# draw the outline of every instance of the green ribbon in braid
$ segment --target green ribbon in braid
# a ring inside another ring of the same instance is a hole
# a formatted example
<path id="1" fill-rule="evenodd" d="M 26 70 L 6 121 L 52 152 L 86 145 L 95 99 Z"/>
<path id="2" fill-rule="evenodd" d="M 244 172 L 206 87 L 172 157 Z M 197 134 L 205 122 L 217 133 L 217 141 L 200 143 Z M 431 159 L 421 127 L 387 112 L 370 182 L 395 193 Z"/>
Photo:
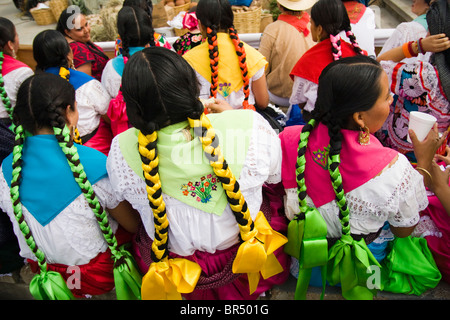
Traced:
<path id="1" fill-rule="evenodd" d="M 19 184 L 21 177 L 21 160 L 23 147 L 24 131 L 21 125 L 14 127 L 16 143 L 13 150 L 13 168 L 10 194 L 15 217 L 24 236 L 26 242 L 30 249 L 36 257 L 40 268 L 40 273 L 35 275 L 30 283 L 29 288 L 31 293 L 35 299 L 42 300 L 66 300 L 75 299 L 60 273 L 47 270 L 47 265 L 44 253 L 40 250 L 35 242 L 30 229 L 24 218 L 19 195 Z"/>
<path id="2" fill-rule="evenodd" d="M 354 240 L 350 233 L 349 212 L 346 199 L 342 185 L 342 176 L 339 171 L 340 155 L 333 155 L 328 158 L 330 176 L 336 196 L 336 200 L 340 210 L 340 220 L 342 227 L 342 236 L 333 246 L 329 251 L 328 271 L 327 278 L 328 282 L 332 285 L 341 284 L 342 294 L 345 299 L 352 300 L 372 300 L 376 290 L 368 288 L 367 283 L 370 273 L 370 267 L 375 266 L 381 267 L 366 244 L 364 238 L 358 241 Z"/>
<path id="3" fill-rule="evenodd" d="M 65 125 L 63 129 L 54 127 L 54 133 L 58 140 L 60 146 L 68 159 L 68 163 L 74 175 L 76 181 L 80 187 L 90 207 L 94 212 L 100 228 L 111 252 L 114 263 L 114 277 L 117 300 L 141 299 L 141 287 L 142 277 L 138 269 L 136 262 L 129 252 L 122 245 L 119 249 L 115 236 L 110 227 L 106 213 L 100 203 L 85 173 L 83 166 L 80 161 L 76 146 L 70 140 L 70 129 Z"/>
<path id="4" fill-rule="evenodd" d="M 311 268 L 321 265 L 323 287 L 321 299 L 323 299 L 326 280 L 332 285 L 341 284 L 343 298 L 352 300 L 373 299 L 374 291 L 367 288 L 370 266 L 380 266 L 368 248 L 364 240 L 356 241 L 351 237 L 349 219 L 349 211 L 344 191 L 342 187 L 342 176 L 339 171 L 340 155 L 329 155 L 328 163 L 330 175 L 338 206 L 340 210 L 340 220 L 342 228 L 342 236 L 329 250 L 326 239 L 327 229 L 326 223 L 317 209 L 309 207 L 306 202 L 306 185 L 304 179 L 304 174 L 306 161 L 305 156 L 309 136 L 316 123 L 316 119 L 311 119 L 301 132 L 298 153 L 296 168 L 299 204 L 299 212 L 288 225 L 288 242 L 285 246 L 285 252 L 299 260 L 299 275 L 294 299 L 306 299 L 306 294 L 311 275 Z"/>
<path id="5" fill-rule="evenodd" d="M 299 260 L 299 272 L 295 296 L 295 300 L 306 299 L 307 290 L 311 276 L 312 268 L 319 266 L 325 268 L 328 260 L 327 225 L 323 218 L 317 209 L 309 207 L 306 202 L 306 187 L 304 175 L 306 160 L 304 156 L 310 133 L 316 123 L 315 119 L 311 119 L 306 126 L 305 130 L 302 130 L 298 150 L 299 157 L 297 159 L 296 169 L 298 189 L 297 190 L 299 201 L 299 212 L 288 225 L 288 242 L 284 248 L 285 252 Z M 321 298 L 323 298 L 325 283 L 325 277 L 326 271 L 322 269 L 323 290 Z"/>

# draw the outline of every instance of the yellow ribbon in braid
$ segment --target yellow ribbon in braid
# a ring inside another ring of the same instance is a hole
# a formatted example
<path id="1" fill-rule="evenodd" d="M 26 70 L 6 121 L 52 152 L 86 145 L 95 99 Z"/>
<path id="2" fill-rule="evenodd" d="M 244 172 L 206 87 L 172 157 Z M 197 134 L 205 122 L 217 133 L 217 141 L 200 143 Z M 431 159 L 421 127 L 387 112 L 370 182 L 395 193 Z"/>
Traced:
<path id="1" fill-rule="evenodd" d="M 60 67 L 59 76 L 68 81 L 69 81 L 70 72 L 67 68 L 63 67 Z M 79 131 L 77 127 L 74 128 L 73 139 L 75 143 L 82 145 L 82 142 Z"/>
<path id="2" fill-rule="evenodd" d="M 152 188 L 147 184 L 146 188 L 149 201 L 151 201 L 155 224 L 155 236 L 152 245 L 152 250 L 158 261 L 152 262 L 147 273 L 142 279 L 141 296 L 143 300 L 181 300 L 181 293 L 189 293 L 194 290 L 201 273 L 201 268 L 197 263 L 181 258 L 170 259 L 165 255 L 167 248 L 169 221 L 165 212 L 165 204 L 161 193 L 157 198 L 152 197 L 161 189 L 161 181 L 158 173 L 151 175 L 153 169 L 157 168 L 159 161 L 155 148 L 150 150 L 145 147 L 156 140 L 158 136 L 155 130 L 151 135 L 145 135 L 140 132 L 138 137 L 139 151 L 141 155 L 149 160 L 148 164 L 142 163 L 143 170 L 145 179 L 153 183 Z M 160 213 L 164 213 L 161 217 Z"/>
<path id="3" fill-rule="evenodd" d="M 252 230 L 253 222 L 247 205 L 245 205 L 246 210 L 243 211 L 245 200 L 240 190 L 234 191 L 235 187 L 236 179 L 229 167 L 224 170 L 224 158 L 219 146 L 214 148 L 211 144 L 215 136 L 215 132 L 207 116 L 203 113 L 199 119 L 188 119 L 191 127 L 196 128 L 203 127 L 207 129 L 205 136 L 199 138 L 202 144 L 204 152 L 210 155 L 218 157 L 216 161 L 210 160 L 210 164 L 218 177 L 228 178 L 230 183 L 222 185 L 229 198 L 238 200 L 238 204 L 230 204 L 231 209 L 235 212 L 240 212 L 246 222 L 245 224 L 239 224 L 240 234 L 243 241 L 239 248 L 232 267 L 233 273 L 247 273 L 251 295 L 256 289 L 260 278 L 260 274 L 266 279 L 283 271 L 282 267 L 273 253 L 287 242 L 287 238 L 281 234 L 273 230 L 261 210 L 257 215 L 254 225 Z"/>

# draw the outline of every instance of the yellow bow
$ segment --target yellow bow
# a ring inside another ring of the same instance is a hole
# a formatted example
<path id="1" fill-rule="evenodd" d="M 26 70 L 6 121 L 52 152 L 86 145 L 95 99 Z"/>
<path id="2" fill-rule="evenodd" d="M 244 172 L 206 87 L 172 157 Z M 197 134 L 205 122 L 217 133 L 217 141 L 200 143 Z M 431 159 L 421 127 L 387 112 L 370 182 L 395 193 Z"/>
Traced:
<path id="1" fill-rule="evenodd" d="M 189 293 L 194 290 L 201 273 L 201 268 L 197 263 L 181 258 L 170 259 L 166 258 L 160 261 L 152 263 L 147 273 L 142 279 L 141 294 L 143 300 L 181 300 L 181 293 Z"/>
<path id="2" fill-rule="evenodd" d="M 251 295 L 256 289 L 260 278 L 260 274 L 266 279 L 283 271 L 283 268 L 278 261 L 273 252 L 282 246 L 287 242 L 287 238 L 281 234 L 273 230 L 267 221 L 261 210 L 256 217 L 253 231 L 241 235 L 244 241 L 240 246 L 233 264 L 232 269 L 233 273 L 247 273 Z"/>
<path id="3" fill-rule="evenodd" d="M 63 67 L 61 67 L 59 72 L 59 76 L 63 78 L 64 79 L 69 80 L 68 77 L 70 75 L 70 71 L 67 69 Z"/>

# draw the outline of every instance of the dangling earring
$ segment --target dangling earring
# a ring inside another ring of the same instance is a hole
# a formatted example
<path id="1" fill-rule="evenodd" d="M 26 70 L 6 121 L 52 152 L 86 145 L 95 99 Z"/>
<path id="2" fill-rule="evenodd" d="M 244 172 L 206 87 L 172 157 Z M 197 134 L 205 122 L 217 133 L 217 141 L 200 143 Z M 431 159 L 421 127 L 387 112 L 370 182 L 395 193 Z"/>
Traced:
<path id="1" fill-rule="evenodd" d="M 16 53 L 14 49 L 12 49 L 12 56 L 15 60 L 17 57 Z"/>
<path id="2" fill-rule="evenodd" d="M 369 128 L 366 126 L 362 127 L 360 127 L 359 137 L 358 138 L 358 142 L 361 143 L 359 144 L 364 146 L 370 144 L 370 137 Z"/>

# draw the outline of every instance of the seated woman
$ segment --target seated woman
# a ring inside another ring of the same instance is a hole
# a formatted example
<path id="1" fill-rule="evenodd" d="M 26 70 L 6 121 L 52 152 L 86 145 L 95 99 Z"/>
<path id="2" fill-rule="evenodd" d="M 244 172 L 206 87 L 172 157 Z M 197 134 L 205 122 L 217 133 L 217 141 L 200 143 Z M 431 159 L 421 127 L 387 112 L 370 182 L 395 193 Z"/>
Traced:
<path id="1" fill-rule="evenodd" d="M 286 223 L 276 202 L 269 202 L 271 192 L 262 192 L 266 183 L 275 184 L 280 182 L 281 149 L 277 135 L 257 112 L 246 110 L 233 110 L 205 116 L 203 104 L 198 100 L 199 88 L 195 80 L 195 72 L 185 60 L 173 51 L 157 47 L 150 47 L 137 52 L 128 61 L 124 69 L 122 88 L 130 124 L 134 127 L 114 137 L 107 162 L 108 173 L 118 197 L 129 201 L 140 213 L 142 224 L 135 240 L 142 272 L 147 272 L 142 282 L 142 299 L 181 298 L 180 293 L 187 299 L 257 299 L 264 291 L 287 280 L 289 262 L 281 247 L 287 239 L 276 231 L 285 231 Z M 158 279 L 164 280 L 166 290 L 157 286 Z M 171 277 L 171 273 L 181 277 L 181 282 Z M 256 248 L 261 256 L 253 255 Z"/>
<path id="2" fill-rule="evenodd" d="M 0 98 L 0 121 L 8 127 L 11 123 L 11 116 L 16 100 L 18 88 L 25 79 L 33 75 L 32 69 L 25 64 L 17 60 L 16 59 L 16 53 L 19 48 L 19 39 L 14 24 L 6 18 L 0 16 Z"/>
<path id="3" fill-rule="evenodd" d="M 273 22 L 266 26 L 262 35 L 258 51 L 266 57 L 268 65 L 265 71 L 269 93 L 270 101 L 276 105 L 282 107 L 289 107 L 289 99 L 292 93 L 293 82 L 289 75 L 294 66 L 304 53 L 308 50 L 315 44 L 312 38 L 310 30 L 310 17 L 308 12 L 316 1 L 311 1 L 303 0 L 299 1 L 277 0 L 277 7 L 281 12 L 276 21 Z"/>
<path id="4" fill-rule="evenodd" d="M 313 111 L 317 95 L 318 79 L 323 69 L 330 63 L 343 57 L 348 57 L 363 53 L 356 42 L 356 39 L 351 30 L 351 24 L 345 7 L 341 0 L 318 0 L 311 9 L 311 30 L 313 41 L 318 43 L 305 53 L 296 64 L 292 70 L 290 75 L 294 82 L 290 102 L 291 107 L 287 112 L 289 118 L 293 108 L 297 105 L 302 110 L 303 118 L 307 121 L 309 117 L 308 114 Z M 341 40 L 339 33 L 344 30 L 351 41 L 351 44 Z"/>
<path id="5" fill-rule="evenodd" d="M 65 9 L 61 14 L 57 23 L 56 30 L 60 32 L 67 40 L 73 52 L 73 67 L 80 71 L 92 76 L 100 82 L 103 70 L 109 58 L 100 47 L 91 41 L 90 28 L 85 16 L 81 13 L 77 13 L 73 10 Z"/>
<path id="6" fill-rule="evenodd" d="M 134 7 L 138 7 L 145 11 L 149 17 L 152 22 L 153 5 L 151 0 L 124 0 L 123 3 L 123 7 L 130 6 Z M 164 35 L 154 32 L 153 36 L 154 40 L 154 45 L 162 47 L 169 49 L 173 49 L 170 43 Z M 115 44 L 115 57 L 121 54 L 123 49 L 122 46 L 122 42 L 121 38 L 119 33 L 119 35 L 116 39 Z"/>
<path id="7" fill-rule="evenodd" d="M 78 113 L 74 87 L 59 76 L 48 73 L 41 73 L 26 79 L 19 89 L 17 104 L 13 111 L 15 130 L 15 149 L 3 162 L 0 174 L 0 208 L 8 214 L 19 242 L 21 256 L 27 259 L 33 271 L 38 273 L 29 285 L 35 299 L 67 299 L 107 293 L 115 287 L 116 268 L 129 269 L 121 263 L 124 258 L 131 269 L 133 260 L 127 258 L 127 252 L 118 246 L 131 240 L 129 232 L 135 232 L 139 221 L 138 216 L 127 202 L 119 201 L 112 189 L 106 171 L 106 156 L 91 148 L 74 144 L 72 135 L 78 119 Z"/>
<path id="8" fill-rule="evenodd" d="M 282 170 L 282 179 L 286 192 L 285 208 L 287 217 L 291 220 L 288 231 L 289 242 L 284 248 L 300 261 L 300 274 L 295 273 L 303 287 L 308 284 L 308 267 L 328 265 L 327 280 L 332 286 L 341 283 L 343 297 L 347 299 L 372 299 L 373 293 L 366 286 L 367 275 L 366 270 L 367 264 L 375 266 L 386 257 L 387 251 L 373 253 L 366 247 L 381 234 L 386 232 L 385 223 L 389 224 L 391 232 L 398 238 L 409 236 L 419 220 L 419 212 L 428 206 L 426 191 L 422 181 L 422 175 L 413 168 L 405 156 L 391 149 L 382 146 L 373 134 L 381 127 L 389 113 L 389 107 L 392 101 L 386 74 L 375 60 L 362 55 L 338 60 L 327 66 L 320 77 L 316 103 L 307 126 L 287 126 L 280 136 L 283 155 Z M 317 243 L 317 250 L 303 252 L 299 257 L 298 250 L 301 243 L 295 238 L 296 230 L 304 224 L 304 241 Z M 363 267 L 363 271 L 342 265 L 344 260 Z M 344 251 L 348 253 L 356 250 L 356 255 L 339 260 Z M 314 231 L 308 228 L 312 223 L 317 227 Z M 314 254 L 316 258 L 315 263 L 311 264 Z"/>
<path id="9" fill-rule="evenodd" d="M 100 123 L 100 119 L 106 115 L 110 101 L 110 97 L 106 90 L 98 80 L 82 72 L 69 68 L 72 57 L 72 52 L 69 45 L 62 35 L 57 30 L 45 30 L 36 35 L 33 41 L 33 57 L 37 63 L 36 68 L 36 72 L 47 72 L 62 76 L 72 84 L 76 91 L 76 99 L 79 112 L 79 119 L 76 126 L 79 133 L 82 144 L 86 144 L 89 140 L 95 136 Z"/>
<path id="10" fill-rule="evenodd" d="M 154 32 L 150 16 L 142 8 L 131 6 L 125 6 L 118 12 L 117 23 L 118 31 L 121 39 L 122 53 L 108 62 L 105 68 L 102 78 L 102 82 L 112 99 L 107 113 L 110 120 L 110 127 L 113 137 L 126 130 L 130 127 L 121 91 L 120 92 L 123 71 L 125 64 L 132 55 L 148 46 L 155 46 Z"/>
<path id="11" fill-rule="evenodd" d="M 202 44 L 188 51 L 183 56 L 195 70 L 200 84 L 200 98 L 205 99 L 212 97 L 216 99 L 226 100 L 234 109 L 265 109 L 269 102 L 268 92 L 265 75 L 266 59 L 258 51 L 239 40 L 238 32 L 233 25 L 234 16 L 229 2 L 224 0 L 200 0 L 197 6 L 196 13 L 203 39 L 207 39 Z"/>
<path id="12" fill-rule="evenodd" d="M 412 163 L 416 161 L 411 143 L 407 141 L 409 121 L 409 114 L 412 110 L 428 113 L 437 118 L 438 131 L 442 133 L 450 126 L 450 103 L 448 97 L 450 97 L 450 41 L 448 37 L 450 33 L 449 24 L 442 21 L 441 13 L 449 10 L 447 2 L 438 0 L 433 3 L 427 14 L 427 19 L 430 35 L 420 40 L 406 42 L 401 46 L 392 49 L 376 57 L 389 77 L 391 91 L 395 94 L 390 113 L 386 121 L 377 135 L 378 139 L 387 147 L 393 148 L 406 155 Z M 433 52 L 430 62 L 416 61 L 406 63 L 402 61 L 405 57 L 410 58 L 418 55 L 421 52 Z"/>

